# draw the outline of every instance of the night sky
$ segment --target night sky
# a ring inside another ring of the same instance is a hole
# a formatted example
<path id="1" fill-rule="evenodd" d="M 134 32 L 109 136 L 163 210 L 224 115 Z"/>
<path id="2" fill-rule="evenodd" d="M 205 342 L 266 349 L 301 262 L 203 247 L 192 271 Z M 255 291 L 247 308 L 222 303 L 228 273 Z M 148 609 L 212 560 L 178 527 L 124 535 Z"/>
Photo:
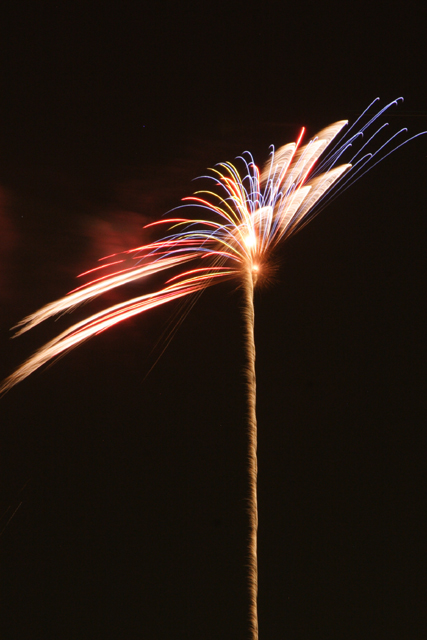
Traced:
<path id="1" fill-rule="evenodd" d="M 0 375 L 3 379 L 36 349 L 80 317 L 141 291 L 137 283 L 11 341 L 9 328 L 26 315 L 75 287 L 75 275 L 93 266 L 99 257 L 143 243 L 143 225 L 158 218 L 197 188 L 191 181 L 217 162 L 231 160 L 248 148 L 262 166 L 270 147 L 294 141 L 304 125 L 309 136 L 338 119 L 353 120 L 379 95 L 382 105 L 402 95 L 406 101 L 389 112 L 390 132 L 406 126 L 410 136 L 427 129 L 426 48 L 427 9 L 419 3 L 383 4 L 238 3 L 88 3 L 11 3 L 2 16 L 0 122 Z M 179 303 L 133 319 L 98 336 L 23 382 L 0 399 L 0 608 L 1 640 L 145 639 L 244 640 L 249 637 L 246 567 L 247 513 L 247 448 L 242 299 L 237 281 L 206 290 L 150 372 L 181 312 Z M 400 149 L 347 190 L 279 251 L 275 281 L 255 295 L 259 486 L 259 622 L 261 639 L 312 640 L 423 639 L 427 630 L 426 569 L 427 453 L 424 302 L 425 280 L 427 135 Z"/>

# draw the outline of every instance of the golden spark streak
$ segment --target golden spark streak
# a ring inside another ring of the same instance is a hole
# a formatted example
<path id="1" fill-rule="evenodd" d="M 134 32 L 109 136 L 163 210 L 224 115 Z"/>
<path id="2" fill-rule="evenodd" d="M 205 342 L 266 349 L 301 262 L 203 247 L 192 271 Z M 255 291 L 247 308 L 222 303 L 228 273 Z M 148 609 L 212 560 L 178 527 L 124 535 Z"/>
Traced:
<path id="1" fill-rule="evenodd" d="M 256 406 L 256 386 L 254 324 L 254 308 L 253 297 L 256 274 L 249 270 L 245 270 L 243 286 L 244 300 L 243 314 L 245 322 L 247 360 L 246 371 L 248 407 L 248 437 L 249 441 L 248 460 L 249 484 L 248 508 L 249 514 L 249 543 L 248 547 L 249 557 L 249 575 L 250 621 L 253 640 L 258 640 L 258 610 L 257 606 L 258 590 L 258 569 L 257 546 L 258 518 L 257 489 L 257 475 L 258 471 L 257 460 L 257 429 Z"/>

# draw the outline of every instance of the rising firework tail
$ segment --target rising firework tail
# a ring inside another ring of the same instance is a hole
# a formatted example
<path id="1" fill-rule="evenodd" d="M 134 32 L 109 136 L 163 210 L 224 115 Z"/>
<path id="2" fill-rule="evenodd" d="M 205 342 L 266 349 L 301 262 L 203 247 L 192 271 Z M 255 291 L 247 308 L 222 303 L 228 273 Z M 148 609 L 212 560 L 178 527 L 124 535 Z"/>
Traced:
<path id="1" fill-rule="evenodd" d="M 249 558 L 250 619 L 253 639 L 258 639 L 257 593 L 258 589 L 257 546 L 258 512 L 257 505 L 257 441 L 254 321 L 253 290 L 268 272 L 272 255 L 279 244 L 301 229 L 335 197 L 386 157 L 426 131 L 409 138 L 405 137 L 406 129 L 401 129 L 379 143 L 387 123 L 380 124 L 379 118 L 403 99 L 399 98 L 372 114 L 374 100 L 351 127 L 344 120 L 328 126 L 303 146 L 304 128 L 297 141 L 271 151 L 269 160 L 260 172 L 249 152 L 245 152 L 235 163 L 225 162 L 216 165 L 207 176 L 203 176 L 208 186 L 185 199 L 175 212 L 185 211 L 186 217 L 167 217 L 145 226 L 150 234 L 157 233 L 159 238 L 121 254 L 103 257 L 100 265 L 80 275 L 93 279 L 25 318 L 17 326 L 16 336 L 22 334 L 50 317 L 65 313 L 111 290 L 136 281 L 146 286 L 150 285 L 150 276 L 168 273 L 161 287 L 109 307 L 71 326 L 38 350 L 1 384 L 0 393 L 4 393 L 42 366 L 90 338 L 127 319 L 172 301 L 198 294 L 210 286 L 231 279 L 237 279 L 243 288 L 247 362 L 246 374 L 248 393 L 249 456 L 249 509 L 250 513 Z M 102 275 L 113 266 L 116 272 Z M 188 217 L 194 209 L 199 217 Z"/>
<path id="2" fill-rule="evenodd" d="M 248 408 L 248 464 L 249 486 L 248 502 L 249 520 L 248 563 L 249 594 L 250 610 L 250 624 L 253 638 L 258 638 L 258 609 L 257 605 L 258 591 L 258 562 L 257 553 L 258 517 L 257 478 L 258 474 L 257 453 L 257 429 L 256 406 L 256 382 L 255 361 L 256 355 L 254 333 L 254 310 L 253 297 L 257 274 L 247 269 L 243 281 L 244 304 L 243 311 L 245 326 L 247 357 L 246 372 Z"/>

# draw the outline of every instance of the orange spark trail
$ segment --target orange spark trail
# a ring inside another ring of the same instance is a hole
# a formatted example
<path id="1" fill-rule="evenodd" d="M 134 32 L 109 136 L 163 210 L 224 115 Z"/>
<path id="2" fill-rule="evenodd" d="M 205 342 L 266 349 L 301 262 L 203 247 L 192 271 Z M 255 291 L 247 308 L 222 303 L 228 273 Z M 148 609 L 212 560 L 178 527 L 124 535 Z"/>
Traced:
<path id="1" fill-rule="evenodd" d="M 257 461 L 257 433 L 256 400 L 255 348 L 254 331 L 254 313 L 253 294 L 256 281 L 256 274 L 248 270 L 244 276 L 243 290 L 244 294 L 244 305 L 243 312 L 245 323 L 247 358 L 246 370 L 248 401 L 248 433 L 249 445 L 248 456 L 249 488 L 248 507 L 249 515 L 249 542 L 248 546 L 249 558 L 249 574 L 250 620 L 253 640 L 258 640 L 258 610 L 257 606 L 258 590 L 258 569 L 257 546 L 258 518 L 257 483 L 258 468 Z"/>

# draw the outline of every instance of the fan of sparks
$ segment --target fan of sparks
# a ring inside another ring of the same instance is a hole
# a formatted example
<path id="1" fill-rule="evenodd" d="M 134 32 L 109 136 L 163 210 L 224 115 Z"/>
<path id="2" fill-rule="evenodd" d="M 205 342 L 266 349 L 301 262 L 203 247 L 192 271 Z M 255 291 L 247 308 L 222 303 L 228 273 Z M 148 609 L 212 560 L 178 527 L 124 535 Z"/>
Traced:
<path id="1" fill-rule="evenodd" d="M 19 335 L 50 317 L 70 311 L 79 305 L 116 288 L 135 281 L 144 281 L 163 272 L 168 274 L 162 287 L 112 306 L 73 325 L 42 347 L 3 382 L 0 391 L 4 392 L 46 363 L 93 336 L 131 317 L 172 301 L 200 292 L 212 284 L 231 278 L 240 278 L 245 271 L 251 273 L 255 284 L 277 245 L 306 224 L 325 202 L 327 194 L 336 193 L 348 185 L 348 180 L 360 176 L 381 159 L 406 142 L 389 145 L 405 128 L 393 135 L 374 152 L 364 153 L 365 146 L 387 125 L 374 125 L 380 115 L 398 100 L 379 111 L 354 133 L 355 126 L 367 112 L 371 105 L 327 155 L 326 150 L 347 125 L 347 121 L 339 121 L 325 129 L 303 146 L 304 128 L 296 142 L 285 145 L 276 152 L 272 150 L 269 161 L 261 172 L 246 151 L 236 165 L 226 162 L 217 165 L 206 178 L 211 186 L 183 200 L 184 204 L 176 210 L 194 208 L 203 214 L 203 219 L 170 217 L 148 224 L 145 228 L 150 236 L 157 234 L 161 237 L 124 253 L 102 258 L 98 267 L 80 275 L 93 277 L 91 281 L 28 316 L 17 325 Z M 374 130 L 349 163 L 340 164 L 341 157 L 372 125 Z"/>

